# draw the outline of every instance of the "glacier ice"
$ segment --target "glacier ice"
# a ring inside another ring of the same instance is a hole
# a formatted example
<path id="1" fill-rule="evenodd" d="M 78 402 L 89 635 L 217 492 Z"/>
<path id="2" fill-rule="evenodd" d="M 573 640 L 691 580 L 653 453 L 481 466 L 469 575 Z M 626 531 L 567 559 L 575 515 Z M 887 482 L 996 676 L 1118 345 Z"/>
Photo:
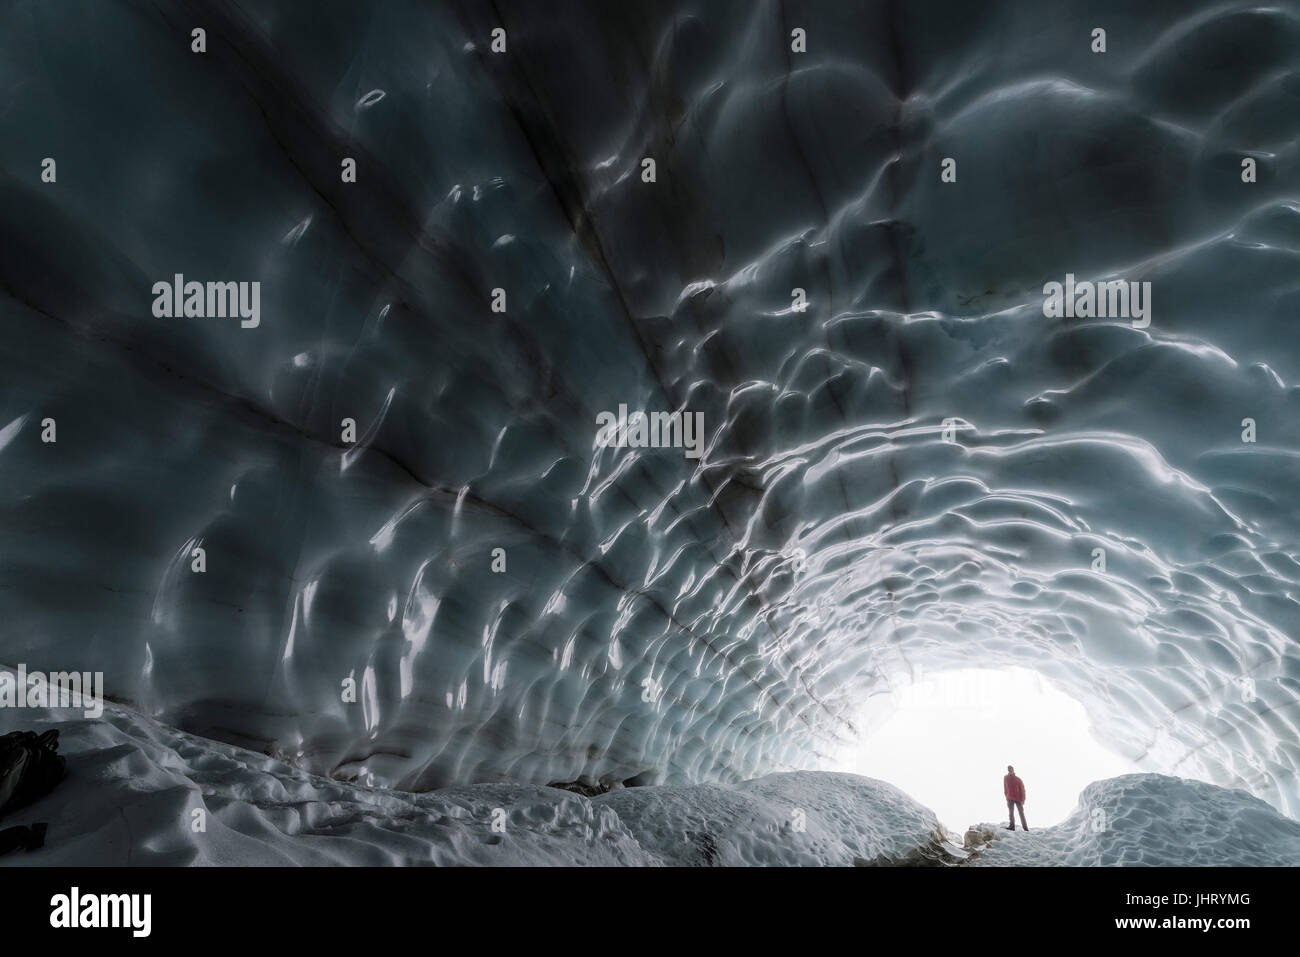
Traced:
<path id="1" fill-rule="evenodd" d="M 1106 1 L 1058 6 L 1047 30 L 1036 4 L 744 2 L 579 4 L 560 17 L 547 3 L 250 3 L 195 5 L 210 42 L 191 53 L 187 15 L 154 7 L 14 4 L 0 10 L 0 71 L 15 94 L 1 114 L 0 399 L 0 663 L 103 673 L 108 696 L 171 728 L 125 739 L 120 717 L 81 730 L 106 778 L 141 772 L 187 780 L 250 760 L 187 734 L 264 754 L 257 814 L 231 797 L 229 835 L 200 854 L 219 861 L 291 815 L 286 788 L 338 788 L 363 835 L 371 799 L 401 814 L 454 816 L 455 799 L 390 794 L 489 783 L 558 826 L 592 832 L 593 861 L 643 862 L 651 853 L 625 822 L 650 821 L 677 792 L 556 798 L 544 784 L 717 786 L 718 802 L 766 802 L 772 774 L 813 771 L 856 727 L 859 704 L 901 675 L 975 664 L 1031 667 L 1088 705 L 1100 738 L 1147 770 L 1238 788 L 1293 816 L 1300 812 L 1300 409 L 1298 173 L 1300 6 Z M 1044 316 L 1042 286 L 1070 275 L 1151 283 L 1151 323 Z M 153 285 L 176 277 L 260 283 L 259 321 L 153 315 Z M 620 409 L 702 415 L 704 454 L 597 444 L 598 415 Z M 870 833 L 825 857 L 887 853 Z M 179 814 L 195 796 L 182 785 L 154 797 Z M 750 860 L 765 851 L 722 842 L 716 853 Z M 1093 55 L 1087 38 L 1105 22 L 1110 49 Z M 487 37 L 504 25 L 509 52 L 494 55 Z M 791 28 L 807 30 L 807 53 L 790 53 Z M 57 158 L 57 181 L 40 180 L 43 157 Z M 1241 158 L 1257 162 L 1257 182 L 1241 181 Z"/>

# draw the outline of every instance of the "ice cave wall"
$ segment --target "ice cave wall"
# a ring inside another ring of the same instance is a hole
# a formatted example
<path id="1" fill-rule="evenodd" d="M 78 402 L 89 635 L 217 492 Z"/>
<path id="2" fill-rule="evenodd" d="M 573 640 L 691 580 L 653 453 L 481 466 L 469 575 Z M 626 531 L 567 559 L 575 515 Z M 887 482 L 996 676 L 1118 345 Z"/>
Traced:
<path id="1" fill-rule="evenodd" d="M 1005 663 L 1033 667 L 1088 704 L 1101 736 L 1146 768 L 1233 784 L 1297 814 L 1300 547 L 1299 298 L 1300 7 L 1295 4 L 965 3 L 86 3 L 12 3 L 0 11 L 0 231 L 0 509 L 0 662 L 105 672 L 109 694 L 185 730 L 263 750 L 320 773 L 411 788 L 480 781 L 723 781 L 818 763 L 871 695 L 922 669 Z M 619 409 L 702 413 L 707 445 L 698 461 L 678 450 L 597 447 L 597 415 Z M 1151 282 L 1151 321 L 1045 317 L 1043 286 L 1066 277 Z M 260 282 L 260 322 L 154 316 L 154 283 L 186 280 Z"/>

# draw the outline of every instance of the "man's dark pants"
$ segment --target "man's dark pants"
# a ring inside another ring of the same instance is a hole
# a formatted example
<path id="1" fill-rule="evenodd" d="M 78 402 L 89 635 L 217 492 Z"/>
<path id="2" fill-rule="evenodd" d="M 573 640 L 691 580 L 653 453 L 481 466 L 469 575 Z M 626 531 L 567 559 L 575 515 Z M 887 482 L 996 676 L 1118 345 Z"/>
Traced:
<path id="1" fill-rule="evenodd" d="M 1022 828 L 1028 830 L 1025 820 L 1022 802 L 1015 801 L 1007 799 L 1010 829 L 1015 830 L 1015 814 L 1018 809 Z"/>

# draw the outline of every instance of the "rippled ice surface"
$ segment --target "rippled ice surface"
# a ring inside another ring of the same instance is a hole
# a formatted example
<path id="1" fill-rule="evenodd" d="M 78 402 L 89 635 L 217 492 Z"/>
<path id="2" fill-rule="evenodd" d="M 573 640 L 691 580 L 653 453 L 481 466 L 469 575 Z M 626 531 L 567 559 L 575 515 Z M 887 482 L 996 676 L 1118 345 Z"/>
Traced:
<path id="1" fill-rule="evenodd" d="M 1145 768 L 1237 786 L 1294 815 L 1299 809 L 1300 427 L 1298 394 L 1300 13 L 1295 4 L 1066 4 L 866 3 L 496 4 L 418 3 L 249 3 L 195 8 L 17 3 L 0 10 L 0 73 L 10 94 L 0 115 L 0 357 L 1 661 L 47 670 L 104 670 L 110 695 L 183 731 L 242 745 L 325 777 L 413 789 L 479 782 L 727 783 L 818 765 L 871 695 L 919 669 L 1010 664 L 1034 668 L 1087 703 L 1102 738 Z M 1151 282 L 1152 323 L 1043 316 L 1043 285 L 1069 275 Z M 261 282 L 261 321 L 154 318 L 151 287 L 179 273 L 190 279 Z M 619 408 L 702 413 L 706 450 L 598 448 L 596 415 Z M 189 52 L 193 27 L 207 29 L 207 53 Z M 508 53 L 490 51 L 494 27 L 507 28 Z M 1107 53 L 1089 51 L 1095 26 L 1107 28 Z M 807 30 L 807 53 L 790 52 L 793 28 Z M 341 182 L 342 158 L 357 160 L 357 183 Z M 57 182 L 39 180 L 45 156 L 57 159 Z"/>

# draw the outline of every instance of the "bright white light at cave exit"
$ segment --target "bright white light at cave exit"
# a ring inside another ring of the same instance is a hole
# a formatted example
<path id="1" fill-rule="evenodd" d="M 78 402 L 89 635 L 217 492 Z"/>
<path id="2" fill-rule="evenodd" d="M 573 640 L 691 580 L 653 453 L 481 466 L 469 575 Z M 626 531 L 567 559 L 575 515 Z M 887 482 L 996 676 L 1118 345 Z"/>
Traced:
<path id="1" fill-rule="evenodd" d="M 1090 782 L 1140 770 L 1132 762 L 1104 748 L 1091 736 L 1085 707 L 1030 670 L 1012 668 L 943 671 L 896 690 L 889 696 L 899 708 L 881 724 L 843 752 L 834 769 L 880 779 L 898 787 L 929 808 L 957 839 L 971 823 L 1007 821 L 1002 781 L 1007 765 L 1013 765 L 1026 787 L 1025 816 L 1031 829 L 1060 823 L 1075 808 L 1079 792 Z M 863 715 L 864 722 L 884 704 L 877 698 Z"/>

